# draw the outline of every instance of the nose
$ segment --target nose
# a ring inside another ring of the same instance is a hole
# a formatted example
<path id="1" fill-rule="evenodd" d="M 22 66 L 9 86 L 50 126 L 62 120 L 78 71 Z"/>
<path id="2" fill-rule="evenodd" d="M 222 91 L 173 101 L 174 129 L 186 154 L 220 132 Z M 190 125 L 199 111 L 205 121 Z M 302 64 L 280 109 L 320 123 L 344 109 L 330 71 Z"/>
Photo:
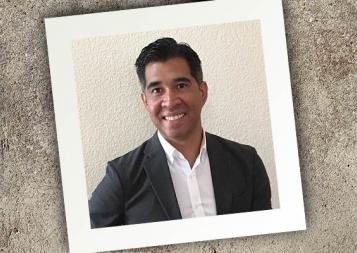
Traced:
<path id="1" fill-rule="evenodd" d="M 181 102 L 181 100 L 176 91 L 169 89 L 165 92 L 165 93 L 163 97 L 162 98 L 162 107 L 166 107 L 170 108 L 175 107 L 175 106 L 180 104 Z"/>

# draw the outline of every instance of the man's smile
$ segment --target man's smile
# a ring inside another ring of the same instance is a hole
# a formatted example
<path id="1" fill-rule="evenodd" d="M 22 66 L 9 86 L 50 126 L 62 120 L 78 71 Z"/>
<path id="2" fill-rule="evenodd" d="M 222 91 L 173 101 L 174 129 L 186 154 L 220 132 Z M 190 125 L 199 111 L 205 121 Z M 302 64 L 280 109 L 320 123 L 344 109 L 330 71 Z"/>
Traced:
<path id="1" fill-rule="evenodd" d="M 163 116 L 163 119 L 168 121 L 172 121 L 177 120 L 185 116 L 187 114 L 185 113 L 178 113 L 180 114 L 171 115 Z"/>

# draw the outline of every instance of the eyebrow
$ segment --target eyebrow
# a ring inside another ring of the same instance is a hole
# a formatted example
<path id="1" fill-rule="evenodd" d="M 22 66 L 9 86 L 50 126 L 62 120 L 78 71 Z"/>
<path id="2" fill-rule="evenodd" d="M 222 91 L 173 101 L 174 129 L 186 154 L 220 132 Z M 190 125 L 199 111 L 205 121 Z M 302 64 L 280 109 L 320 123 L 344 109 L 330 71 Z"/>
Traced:
<path id="1" fill-rule="evenodd" d="M 153 81 L 155 82 L 151 82 L 146 86 L 146 90 L 148 90 L 160 85 L 162 83 L 159 81 Z"/>
<path id="2" fill-rule="evenodd" d="M 178 77 L 180 78 L 175 78 L 174 81 L 177 82 L 191 82 L 189 78 L 183 77 Z"/>

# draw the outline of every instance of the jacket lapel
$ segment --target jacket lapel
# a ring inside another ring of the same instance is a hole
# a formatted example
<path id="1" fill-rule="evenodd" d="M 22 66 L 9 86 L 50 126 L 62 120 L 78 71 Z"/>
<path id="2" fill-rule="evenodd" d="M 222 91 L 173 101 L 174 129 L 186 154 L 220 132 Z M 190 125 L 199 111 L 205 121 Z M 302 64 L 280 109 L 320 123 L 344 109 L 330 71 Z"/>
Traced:
<path id="1" fill-rule="evenodd" d="M 174 219 L 181 219 L 182 217 L 180 212 L 173 185 L 165 154 L 163 149 L 160 143 L 156 132 L 155 134 L 148 142 L 146 147 L 144 151 L 146 156 L 144 163 L 144 168 L 147 174 L 152 186 L 154 192 L 164 212 L 169 220 Z"/>
<path id="2" fill-rule="evenodd" d="M 234 174 L 232 170 L 234 169 L 232 164 L 231 157 L 226 150 L 224 150 L 222 145 L 215 136 L 210 134 L 206 132 L 207 150 L 210 163 L 211 173 L 214 190 L 216 204 L 217 214 L 218 215 L 231 213 L 232 205 L 232 200 L 235 187 L 237 183 L 232 177 Z"/>

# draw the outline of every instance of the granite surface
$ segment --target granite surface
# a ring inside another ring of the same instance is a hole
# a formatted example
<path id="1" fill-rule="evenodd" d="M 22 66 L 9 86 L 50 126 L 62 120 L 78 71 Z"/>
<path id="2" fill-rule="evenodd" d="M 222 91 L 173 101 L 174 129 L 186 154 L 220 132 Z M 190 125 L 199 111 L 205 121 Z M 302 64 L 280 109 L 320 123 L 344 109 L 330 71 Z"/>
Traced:
<path id="1" fill-rule="evenodd" d="M 128 252 L 225 252 L 357 252 L 357 54 L 357 2 L 353 0 L 297 0 L 293 1 L 283 0 L 284 13 L 298 142 L 307 225 L 306 231 L 165 246 L 123 251 Z M 24 1 L 0 0 L 0 231 L 0 252 L 67 252 L 68 248 L 53 106 L 45 35 L 44 18 L 170 4 L 174 4 L 194 1 L 147 0 L 65 1 L 40 1 L 30 0 Z"/>

